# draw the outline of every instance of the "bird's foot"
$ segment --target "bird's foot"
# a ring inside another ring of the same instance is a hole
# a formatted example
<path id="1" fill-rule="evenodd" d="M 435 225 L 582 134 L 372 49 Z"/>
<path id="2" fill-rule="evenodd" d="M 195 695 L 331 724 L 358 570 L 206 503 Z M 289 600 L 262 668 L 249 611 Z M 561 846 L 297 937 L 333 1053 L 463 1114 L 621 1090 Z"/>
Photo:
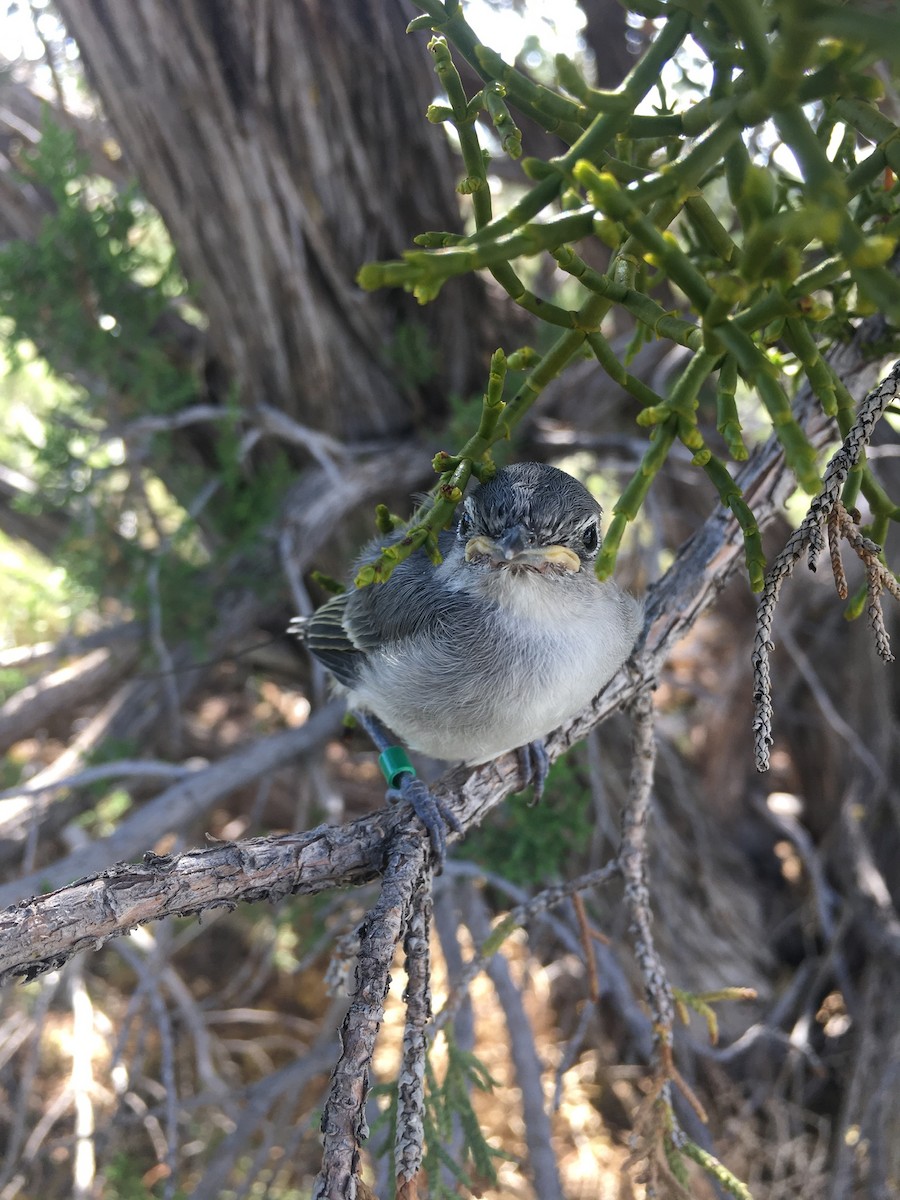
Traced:
<path id="1" fill-rule="evenodd" d="M 518 748 L 517 752 L 521 772 L 525 785 L 533 784 L 534 794 L 531 803 L 536 804 L 541 800 L 550 766 L 550 759 L 543 739 L 538 739 Z"/>
<path id="2" fill-rule="evenodd" d="M 386 794 L 388 799 L 394 801 L 404 801 L 409 802 L 427 833 L 433 850 L 435 874 L 441 872 L 446 855 L 446 838 L 448 828 L 462 836 L 464 830 L 457 817 L 441 799 L 434 795 L 426 785 L 413 774 L 405 772 L 399 776 L 395 786 L 389 788 Z"/>

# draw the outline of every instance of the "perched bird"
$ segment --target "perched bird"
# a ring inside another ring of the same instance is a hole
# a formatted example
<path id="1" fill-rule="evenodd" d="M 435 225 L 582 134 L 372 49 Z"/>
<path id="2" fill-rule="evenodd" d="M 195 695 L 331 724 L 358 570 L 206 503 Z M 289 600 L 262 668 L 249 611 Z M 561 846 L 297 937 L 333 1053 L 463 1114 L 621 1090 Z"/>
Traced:
<path id="1" fill-rule="evenodd" d="M 308 618 L 291 625 L 346 692 L 349 705 L 383 753 L 398 739 L 410 748 L 442 760 L 481 764 L 514 749 L 522 750 L 539 794 L 549 765 L 542 738 L 580 710 L 602 689 L 632 651 L 641 623 L 641 604 L 613 582 L 599 582 L 592 567 L 601 543 L 601 507 L 579 481 L 549 464 L 521 463 L 503 469 L 467 496 L 456 529 L 439 535 L 442 562 L 435 566 L 421 549 L 399 564 L 386 582 L 339 594 Z M 445 824 L 457 824 L 423 785 L 400 751 L 399 770 L 393 775 L 381 763 L 395 794 L 409 799 L 427 829 L 439 861 L 444 857 Z"/>

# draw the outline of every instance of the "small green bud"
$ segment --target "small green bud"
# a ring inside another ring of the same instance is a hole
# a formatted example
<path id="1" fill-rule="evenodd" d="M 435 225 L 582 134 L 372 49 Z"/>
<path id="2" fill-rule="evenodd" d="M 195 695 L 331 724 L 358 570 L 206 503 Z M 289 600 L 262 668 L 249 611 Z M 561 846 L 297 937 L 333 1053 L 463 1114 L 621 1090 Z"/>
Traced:
<path id="1" fill-rule="evenodd" d="M 368 564 L 361 567 L 357 573 L 353 583 L 358 588 L 369 586 L 375 582 L 378 577 L 378 573 L 373 565 Z"/>
<path id="2" fill-rule="evenodd" d="M 883 266 L 893 254 L 896 244 L 896 239 L 887 235 L 876 234 L 866 237 L 863 245 L 853 252 L 849 259 L 850 267 L 861 268 L 870 268 Z"/>
<path id="3" fill-rule="evenodd" d="M 773 174 L 766 168 L 753 164 L 748 164 L 745 171 L 739 199 L 746 201 L 757 220 L 763 220 L 774 213 L 776 205 L 776 184 Z"/>
<path id="4" fill-rule="evenodd" d="M 356 281 L 361 288 L 366 291 L 373 291 L 382 286 L 383 273 L 379 263 L 367 263 L 362 265 L 357 273 Z"/>
<path id="5" fill-rule="evenodd" d="M 376 505 L 375 517 L 376 527 L 381 534 L 388 534 L 394 531 L 396 524 L 395 520 L 386 505 L 382 504 Z"/>
<path id="6" fill-rule="evenodd" d="M 526 370 L 538 360 L 539 356 L 536 350 L 529 346 L 524 346 L 507 356 L 507 366 L 509 370 L 517 371 Z"/>
<path id="7" fill-rule="evenodd" d="M 334 594 L 341 594 L 346 591 L 345 585 L 332 577 L 318 570 L 313 570 L 310 574 L 310 579 L 324 590 Z"/>
<path id="8" fill-rule="evenodd" d="M 480 177 L 470 175 L 463 178 L 457 186 L 456 190 L 459 194 L 466 195 L 470 195 L 483 188 L 486 182 Z"/>
<path id="9" fill-rule="evenodd" d="M 747 292 L 746 282 L 736 274 L 728 274 L 713 276 L 709 281 L 711 286 L 717 297 L 730 307 L 741 301 L 745 296 Z"/>
<path id="10" fill-rule="evenodd" d="M 606 245 L 612 249 L 618 249 L 623 239 L 622 231 L 617 223 L 607 218 L 598 216 L 593 222 L 592 226 L 594 234 Z"/>
<path id="11" fill-rule="evenodd" d="M 439 451 L 434 456 L 432 460 L 432 467 L 435 472 L 441 474 L 454 469 L 459 465 L 461 460 L 458 456 L 451 455 L 444 451 Z"/>
<path id="12" fill-rule="evenodd" d="M 528 156 L 521 160 L 521 167 L 526 176 L 534 181 L 538 182 L 550 176 L 558 173 L 556 169 L 550 163 L 536 157 Z"/>
<path id="13" fill-rule="evenodd" d="M 472 462 L 471 466 L 471 470 L 476 479 L 480 483 L 484 483 L 490 481 L 495 475 L 498 469 L 495 463 L 489 459 L 481 462 Z"/>

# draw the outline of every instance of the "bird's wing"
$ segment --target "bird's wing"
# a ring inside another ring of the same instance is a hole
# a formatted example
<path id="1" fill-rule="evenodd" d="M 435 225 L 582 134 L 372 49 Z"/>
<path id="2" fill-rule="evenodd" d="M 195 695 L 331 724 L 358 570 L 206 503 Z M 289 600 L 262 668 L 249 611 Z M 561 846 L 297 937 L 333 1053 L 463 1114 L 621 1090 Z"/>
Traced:
<path id="1" fill-rule="evenodd" d="M 323 664 L 341 684 L 349 688 L 355 686 L 366 655 L 349 635 L 345 622 L 347 607 L 354 592 L 345 592 L 334 597 L 318 609 L 307 621 L 303 630 L 304 641 L 311 654 Z"/>
<path id="2" fill-rule="evenodd" d="M 397 647 L 424 636 L 441 639 L 455 624 L 464 624 L 473 603 L 466 592 L 449 589 L 437 570 L 420 550 L 397 565 L 386 582 L 351 592 L 344 618 L 344 625 L 355 647 L 363 653 L 376 651 L 387 645 Z M 445 532 L 439 536 L 439 546 L 446 561 L 456 540 L 454 534 Z"/>
<path id="3" fill-rule="evenodd" d="M 328 668 L 338 681 L 350 688 L 355 686 L 368 657 L 387 646 L 400 647 L 410 639 L 425 636 L 441 639 L 453 627 L 466 628 L 474 601 L 462 592 L 449 592 L 420 550 L 416 555 L 398 564 L 386 582 L 360 589 L 352 588 L 328 601 L 308 619 L 303 629 L 303 637 L 310 652 Z M 445 558 L 455 541 L 454 534 L 442 533 L 438 539 Z"/>

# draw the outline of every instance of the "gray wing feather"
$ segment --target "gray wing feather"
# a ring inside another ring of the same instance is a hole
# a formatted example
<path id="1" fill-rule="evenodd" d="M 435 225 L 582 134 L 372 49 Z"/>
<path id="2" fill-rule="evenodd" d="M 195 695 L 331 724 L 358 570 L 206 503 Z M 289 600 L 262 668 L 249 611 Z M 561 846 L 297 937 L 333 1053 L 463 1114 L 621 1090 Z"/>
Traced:
<path id="1" fill-rule="evenodd" d="M 345 623 L 348 604 L 355 593 L 347 592 L 334 597 L 317 610 L 307 621 L 303 630 L 304 641 L 310 653 L 324 665 L 340 683 L 347 687 L 354 687 L 365 659 L 365 653 L 352 640 Z"/>
<path id="2" fill-rule="evenodd" d="M 359 589 L 352 588 L 328 601 L 309 618 L 303 630 L 304 639 L 310 652 L 327 667 L 339 682 L 350 688 L 356 684 L 369 656 L 387 645 L 399 646 L 411 638 L 426 636 L 439 638 L 455 625 L 464 624 L 473 604 L 464 593 L 447 593 L 426 555 L 419 551 L 396 567 L 386 583 Z M 439 538 L 441 551 L 447 556 L 455 542 L 455 535 L 444 533 Z"/>

